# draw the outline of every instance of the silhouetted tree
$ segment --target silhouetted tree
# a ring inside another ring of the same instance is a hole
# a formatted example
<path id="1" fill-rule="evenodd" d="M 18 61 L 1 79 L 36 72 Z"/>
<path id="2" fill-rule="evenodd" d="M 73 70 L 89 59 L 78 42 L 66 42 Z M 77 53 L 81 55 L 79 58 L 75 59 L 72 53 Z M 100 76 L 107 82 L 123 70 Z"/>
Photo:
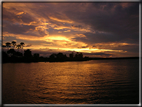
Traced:
<path id="1" fill-rule="evenodd" d="M 56 58 L 56 54 L 52 54 L 48 57 L 51 58 L 53 58 L 51 59 Z"/>
<path id="2" fill-rule="evenodd" d="M 59 53 L 55 56 L 57 56 L 57 59 L 62 59 L 63 57 L 63 53 Z"/>
<path id="3" fill-rule="evenodd" d="M 49 56 L 49 61 L 55 61 L 56 57 L 56 53 L 55 55 L 54 53 Z"/>
<path id="4" fill-rule="evenodd" d="M 32 57 L 32 54 L 30 50 L 28 49 L 24 51 L 24 56 L 28 58 Z"/>
<path id="5" fill-rule="evenodd" d="M 36 58 L 40 57 L 39 56 L 38 52 L 37 54 L 36 52 L 33 56 Z"/>
<path id="6" fill-rule="evenodd" d="M 89 57 L 85 56 L 84 58 L 85 60 L 89 60 Z"/>
<path id="7" fill-rule="evenodd" d="M 83 60 L 83 54 L 78 52 L 75 54 L 75 59 L 78 60 Z"/>
<path id="8" fill-rule="evenodd" d="M 24 51 L 24 60 L 27 62 L 31 62 L 32 60 L 32 54 L 30 50 L 28 49 Z"/>
<path id="9" fill-rule="evenodd" d="M 65 59 L 67 59 L 66 53 L 64 56 Z"/>
<path id="10" fill-rule="evenodd" d="M 6 52 L 2 51 L 2 63 L 8 62 L 8 58 L 9 58 Z"/>
<path id="11" fill-rule="evenodd" d="M 23 50 L 24 42 L 21 42 L 20 44 Z"/>
<path id="12" fill-rule="evenodd" d="M 14 41 L 12 41 L 12 44 L 15 49 L 16 43 L 15 41 Z"/>
<path id="13" fill-rule="evenodd" d="M 17 52 L 13 49 L 11 49 L 7 51 L 8 54 L 12 54 L 9 56 L 12 56 Z"/>
<path id="14" fill-rule="evenodd" d="M 74 53 L 73 52 L 69 54 L 69 57 L 72 58 L 74 57 Z"/>
<path id="15" fill-rule="evenodd" d="M 57 59 L 55 60 L 60 61 L 65 61 L 66 57 L 67 56 L 62 53 L 58 53 L 56 56 L 58 57 L 56 57 Z"/>
<path id="16" fill-rule="evenodd" d="M 79 53 L 78 57 L 81 58 L 83 58 L 83 54 L 81 53 Z"/>
<path id="17" fill-rule="evenodd" d="M 40 54 L 36 53 L 33 55 L 34 61 L 36 61 L 36 63 L 39 59 L 39 55 Z"/>
<path id="18" fill-rule="evenodd" d="M 19 44 L 15 47 L 18 48 L 18 52 L 21 47 L 21 45 Z"/>
<path id="19" fill-rule="evenodd" d="M 9 42 L 7 42 L 5 43 L 7 48 L 9 49 L 10 46 L 11 48 L 11 43 Z"/>
<path id="20" fill-rule="evenodd" d="M 24 56 L 23 55 L 21 52 L 17 52 L 16 51 L 15 56 L 20 57 Z"/>
<path id="21" fill-rule="evenodd" d="M 78 51 L 75 55 L 75 58 L 78 58 L 79 54 Z"/>

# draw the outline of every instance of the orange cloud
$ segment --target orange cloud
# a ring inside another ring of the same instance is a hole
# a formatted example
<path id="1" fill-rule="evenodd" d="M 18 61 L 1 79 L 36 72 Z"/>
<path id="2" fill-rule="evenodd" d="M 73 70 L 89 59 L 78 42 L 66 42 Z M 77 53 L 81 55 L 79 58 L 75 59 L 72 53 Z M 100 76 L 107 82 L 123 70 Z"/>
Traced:
<path id="1" fill-rule="evenodd" d="M 66 29 L 70 29 L 70 27 L 64 26 L 57 26 L 53 28 L 57 30 Z"/>
<path id="2" fill-rule="evenodd" d="M 83 34 L 75 34 L 79 37 L 87 37 Z"/>
<path id="3" fill-rule="evenodd" d="M 93 32 L 89 29 L 91 28 L 80 28 L 73 26 L 71 26 L 71 29 L 75 31 L 79 31 L 86 32 Z"/>
<path id="4" fill-rule="evenodd" d="M 94 46 L 95 47 L 103 49 L 115 48 L 115 47 L 128 46 L 135 45 L 137 44 L 127 43 L 123 42 L 125 43 L 123 43 L 114 42 L 110 43 L 95 43 Z"/>
<path id="5" fill-rule="evenodd" d="M 75 23 L 73 21 L 69 20 L 67 20 L 59 19 L 55 17 L 49 16 L 49 18 L 55 21 L 61 22 L 64 23 Z"/>
<path id="6" fill-rule="evenodd" d="M 58 33 L 62 33 L 62 31 L 58 31 Z"/>
<path id="7" fill-rule="evenodd" d="M 66 32 L 70 32 L 72 30 L 65 30 L 67 31 L 63 31 Z"/>
<path id="8" fill-rule="evenodd" d="M 24 14 L 24 12 L 20 12 L 15 15 L 20 15 Z"/>

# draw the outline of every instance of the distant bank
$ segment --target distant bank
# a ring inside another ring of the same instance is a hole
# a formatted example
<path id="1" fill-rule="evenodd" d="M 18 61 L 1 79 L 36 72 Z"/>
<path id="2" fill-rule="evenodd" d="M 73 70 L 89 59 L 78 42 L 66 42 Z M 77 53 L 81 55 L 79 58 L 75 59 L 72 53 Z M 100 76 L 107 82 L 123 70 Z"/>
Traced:
<path id="1" fill-rule="evenodd" d="M 139 59 L 139 57 L 118 57 L 116 58 L 89 58 L 89 60 L 108 60 L 121 59 Z"/>
<path id="2" fill-rule="evenodd" d="M 32 51 L 30 49 L 24 50 L 24 54 L 20 52 L 18 51 L 20 50 L 17 51 L 13 48 L 10 49 L 7 50 L 9 51 L 2 51 L 2 63 L 23 63 L 38 62 L 58 62 L 73 61 L 81 61 L 96 60 L 110 60 L 114 59 L 112 60 L 117 59 L 137 59 L 140 57 L 127 57 L 111 58 L 106 58 L 90 57 L 83 57 L 83 53 L 79 52 L 73 53 L 75 52 L 70 53 L 68 57 L 67 55 L 60 52 L 58 53 L 54 53 L 52 54 L 48 57 L 44 57 L 39 55 L 39 53 L 36 53 L 32 54 Z"/>

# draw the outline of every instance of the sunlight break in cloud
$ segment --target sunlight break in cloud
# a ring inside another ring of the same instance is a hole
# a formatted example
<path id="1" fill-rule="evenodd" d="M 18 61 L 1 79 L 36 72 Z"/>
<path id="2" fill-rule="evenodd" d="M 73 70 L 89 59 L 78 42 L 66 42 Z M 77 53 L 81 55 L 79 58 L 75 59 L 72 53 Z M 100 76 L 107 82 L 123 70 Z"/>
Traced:
<path id="1" fill-rule="evenodd" d="M 116 56 L 123 56 L 126 52 L 128 56 L 129 55 L 136 55 L 138 52 L 138 43 L 139 39 L 138 34 L 138 20 L 139 12 L 138 3 L 3 3 L 3 43 L 14 40 L 23 41 L 27 44 L 29 43 L 32 44 L 31 49 L 38 49 L 43 48 L 48 49 L 58 49 L 66 51 L 72 51 L 88 53 L 91 55 L 91 53 L 99 52 L 103 52 L 105 53 L 100 55 L 110 56 L 115 53 Z M 42 43 L 47 44 L 43 45 Z"/>

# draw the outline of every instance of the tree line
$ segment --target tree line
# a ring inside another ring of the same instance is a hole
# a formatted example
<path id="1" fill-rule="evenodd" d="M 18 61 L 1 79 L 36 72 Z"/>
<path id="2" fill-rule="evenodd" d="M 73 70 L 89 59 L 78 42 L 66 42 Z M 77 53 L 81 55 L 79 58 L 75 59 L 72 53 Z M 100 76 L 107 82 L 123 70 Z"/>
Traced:
<path id="1" fill-rule="evenodd" d="M 26 44 L 23 42 L 19 43 L 21 44 L 16 44 L 15 40 L 14 42 L 13 40 L 10 44 L 10 42 L 6 42 L 4 46 L 3 44 L 2 47 L 7 47 L 8 49 L 12 47 L 13 49 L 16 48 L 18 49 L 18 52 L 21 47 L 23 50 L 23 46 Z"/>
<path id="2" fill-rule="evenodd" d="M 7 51 L 5 52 L 6 51 L 2 51 L 2 61 L 3 63 L 10 62 L 56 62 L 71 61 L 81 61 L 88 60 L 88 57 L 83 57 L 83 54 L 78 52 L 75 53 L 73 52 L 69 54 L 69 57 L 65 56 L 67 55 L 60 52 L 56 54 L 54 53 L 52 54 L 48 57 L 44 57 L 39 55 L 39 53 L 34 53 L 32 56 L 32 51 L 30 49 L 24 50 L 24 54 L 20 52 L 19 51 L 20 47 L 23 51 L 23 48 L 25 44 L 24 42 L 19 43 L 21 44 L 16 44 L 15 40 L 14 42 L 13 40 L 10 44 L 10 42 L 4 43 L 6 44 L 2 46 L 5 47 L 7 47 Z M 17 47 L 18 51 L 15 50 Z"/>

